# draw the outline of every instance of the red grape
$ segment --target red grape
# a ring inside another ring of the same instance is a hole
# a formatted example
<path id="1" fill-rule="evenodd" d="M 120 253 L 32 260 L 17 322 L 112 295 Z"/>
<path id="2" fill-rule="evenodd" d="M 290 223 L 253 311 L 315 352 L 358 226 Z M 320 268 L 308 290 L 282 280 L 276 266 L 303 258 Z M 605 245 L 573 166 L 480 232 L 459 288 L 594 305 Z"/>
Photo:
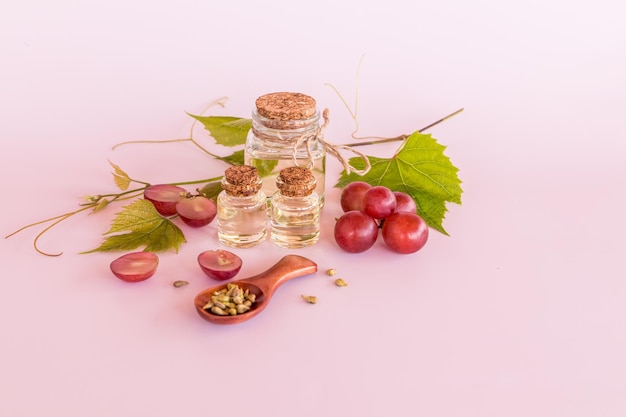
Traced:
<path id="1" fill-rule="evenodd" d="M 151 252 L 134 252 L 123 255 L 111 262 L 110 268 L 114 275 L 120 279 L 127 282 L 136 282 L 145 280 L 153 276 L 157 269 L 159 259 L 157 255 Z"/>
<path id="2" fill-rule="evenodd" d="M 406 212 L 411 212 L 417 214 L 417 209 L 415 200 L 408 194 L 403 192 L 396 191 L 394 194 L 396 198 L 397 205 L 396 206 L 395 212 L 405 211 Z"/>
<path id="3" fill-rule="evenodd" d="M 164 216 L 171 216 L 176 214 L 176 203 L 184 197 L 187 192 L 184 188 L 167 184 L 157 184 L 147 187 L 144 191 L 144 198 L 152 202 L 158 212 Z"/>
<path id="4" fill-rule="evenodd" d="M 194 227 L 200 227 L 208 225 L 215 217 L 217 213 L 217 208 L 215 203 L 211 200 L 202 196 L 193 196 L 193 197 L 181 199 L 176 205 L 176 211 L 182 220 L 188 225 Z"/>
<path id="5" fill-rule="evenodd" d="M 199 254 L 197 260 L 203 272 L 211 278 L 218 280 L 227 280 L 235 276 L 240 270 L 242 266 L 242 259 L 233 253 L 225 250 L 217 249 L 219 250 L 208 250 Z"/>
<path id="6" fill-rule="evenodd" d="M 356 210 L 352 210 L 342 215 L 336 222 L 334 228 L 334 238 L 339 247 L 344 250 L 351 253 L 357 253 L 362 252 L 370 248 L 376 242 L 378 235 L 378 225 L 375 220 L 363 212 Z"/>
<path id="7" fill-rule="evenodd" d="M 388 188 L 384 186 L 373 186 L 365 192 L 363 198 L 364 204 L 364 208 L 363 210 L 366 214 L 375 219 L 384 219 L 393 213 L 397 205 L 394 193 Z"/>
<path id="8" fill-rule="evenodd" d="M 385 219 L 382 228 L 382 237 L 387 246 L 396 252 L 406 254 L 416 252 L 422 248 L 427 243 L 429 229 L 424 220 L 416 214 L 408 212 L 398 212 L 391 215 Z"/>
<path id="9" fill-rule="evenodd" d="M 341 207 L 344 212 L 355 210 L 363 211 L 364 206 L 363 197 L 366 191 L 371 188 L 371 185 L 365 182 L 361 181 L 354 181 L 345 186 L 341 194 L 340 201 Z"/>

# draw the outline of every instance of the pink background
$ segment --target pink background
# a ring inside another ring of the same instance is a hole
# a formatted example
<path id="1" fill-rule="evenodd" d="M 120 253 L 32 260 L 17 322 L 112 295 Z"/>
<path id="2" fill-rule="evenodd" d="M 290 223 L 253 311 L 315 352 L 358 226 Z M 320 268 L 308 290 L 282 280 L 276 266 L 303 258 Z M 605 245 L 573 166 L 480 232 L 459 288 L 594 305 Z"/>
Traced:
<path id="1" fill-rule="evenodd" d="M 518 4 L 494 1 L 399 2 L 256 2 L 27 0 L 0 5 L 0 170 L 3 236 L 23 225 L 77 208 L 81 196 L 115 191 L 107 158 L 136 178 L 152 182 L 193 180 L 221 174 L 223 167 L 188 144 L 111 146 L 124 140 L 186 138 L 192 121 L 184 112 L 198 113 L 215 98 L 229 96 L 228 106 L 211 113 L 248 117 L 256 96 L 273 91 L 299 91 L 314 96 L 332 115 L 327 137 L 336 143 L 350 142 L 351 118 L 327 83 L 333 83 L 353 105 L 357 67 L 363 53 L 358 101 L 361 134 L 389 136 L 409 133 L 462 106 L 466 111 L 432 130 L 460 171 L 464 192 L 462 206 L 450 205 L 445 225 L 451 237 L 434 232 L 422 252 L 407 256 L 392 254 L 380 243 L 364 254 L 341 253 L 332 240 L 332 219 L 340 214 L 338 190 L 329 187 L 320 243 L 296 252 L 317 261 L 321 272 L 333 266 L 350 286 L 339 289 L 322 272 L 283 285 L 266 311 L 240 326 L 218 327 L 200 319 L 192 307 L 194 294 L 214 284 L 200 272 L 195 259 L 200 251 L 218 247 L 214 226 L 187 232 L 188 241 L 178 254 L 163 254 L 157 275 L 141 284 L 126 284 L 113 277 L 107 266 L 118 254 L 77 254 L 98 245 L 119 205 L 93 216 L 79 215 L 49 232 L 39 243 L 44 250 L 65 252 L 60 258 L 45 258 L 32 250 L 35 228 L 2 241 L 0 271 L 0 416 L 172 416 L 244 414 L 270 416 L 626 416 L 626 290 L 624 266 L 626 151 L 626 56 L 623 11 L 618 1 L 528 1 Z M 269 243 L 239 253 L 245 261 L 240 277 L 259 273 L 288 252 Z M 398 144 L 364 148 L 370 155 L 391 156 Z M 328 185 L 338 178 L 340 165 L 328 162 Z M 318 295 L 318 305 L 303 304 L 299 294 Z M 188 279 L 189 285 L 177 290 L 170 285 L 176 279 Z M 194 135 L 211 147 L 211 139 L 199 128 Z"/>

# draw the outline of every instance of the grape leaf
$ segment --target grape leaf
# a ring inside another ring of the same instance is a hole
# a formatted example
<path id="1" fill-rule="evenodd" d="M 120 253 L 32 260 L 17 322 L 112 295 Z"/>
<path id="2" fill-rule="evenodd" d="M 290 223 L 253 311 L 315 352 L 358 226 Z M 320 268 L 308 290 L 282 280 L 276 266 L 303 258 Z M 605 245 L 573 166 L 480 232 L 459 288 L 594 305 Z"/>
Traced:
<path id="1" fill-rule="evenodd" d="M 349 183 L 355 181 L 364 181 L 372 185 L 383 185 L 395 191 L 401 191 L 410 195 L 415 201 L 418 209 L 418 213 L 430 227 L 444 234 L 448 234 L 443 226 L 443 220 L 447 211 L 446 202 L 461 204 L 461 198 L 462 192 L 461 181 L 457 176 L 458 170 L 444 153 L 446 147 L 440 144 L 429 134 L 415 132 L 408 137 L 395 155 L 390 158 L 381 158 L 368 156 L 371 166 L 370 172 L 362 176 L 352 172 L 348 175 L 343 171 L 335 187 L 342 188 Z M 363 169 L 365 165 L 364 161 L 358 157 L 350 158 L 350 163 L 357 169 Z"/>
<path id="2" fill-rule="evenodd" d="M 93 213 L 97 213 L 98 212 L 105 209 L 108 206 L 109 202 L 107 199 L 103 198 L 102 197 L 93 207 Z"/>
<path id="3" fill-rule="evenodd" d="M 123 191 L 127 190 L 131 181 L 131 180 L 127 173 L 122 170 L 118 165 L 114 164 L 109 160 L 110 165 L 113 167 L 114 171 L 113 173 L 114 181 L 118 188 Z"/>
<path id="4" fill-rule="evenodd" d="M 174 249 L 177 253 L 181 244 L 186 242 L 183 232 L 170 220 L 161 216 L 150 201 L 143 199 L 138 199 L 129 205 L 116 215 L 109 230 L 103 235 L 109 235 L 101 245 L 97 248 L 83 253 L 133 250 L 140 247 L 145 246 L 144 251 L 151 252 L 160 252 Z"/>
<path id="5" fill-rule="evenodd" d="M 220 157 L 219 159 L 232 165 L 243 165 L 244 163 L 244 150 L 239 150 L 234 152 L 230 155 L 224 157 Z"/>
<path id="6" fill-rule="evenodd" d="M 252 120 L 242 118 L 227 116 L 199 116 L 187 113 L 193 118 L 202 123 L 216 141 L 216 143 L 225 146 L 231 147 L 245 144 L 248 132 L 252 125 Z"/>
<path id="7" fill-rule="evenodd" d="M 278 160 L 268 160 L 252 159 L 251 163 L 257 170 L 260 177 L 265 177 L 271 174 L 278 164 Z"/>
<path id="8" fill-rule="evenodd" d="M 215 201 L 220 192 L 223 190 L 221 183 L 221 181 L 215 181 L 217 182 L 212 182 L 205 185 L 205 186 L 198 190 L 199 194 L 207 198 L 211 199 Z"/>

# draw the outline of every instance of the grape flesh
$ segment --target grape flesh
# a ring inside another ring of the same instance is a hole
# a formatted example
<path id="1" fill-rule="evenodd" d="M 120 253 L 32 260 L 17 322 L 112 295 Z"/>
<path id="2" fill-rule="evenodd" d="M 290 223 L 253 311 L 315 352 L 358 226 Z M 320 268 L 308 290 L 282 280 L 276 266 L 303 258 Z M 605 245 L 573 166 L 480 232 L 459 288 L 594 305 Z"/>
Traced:
<path id="1" fill-rule="evenodd" d="M 408 194 L 403 192 L 396 191 L 394 194 L 396 198 L 396 208 L 394 212 L 404 211 L 407 212 L 411 212 L 417 214 L 417 209 L 415 200 Z"/>
<path id="2" fill-rule="evenodd" d="M 211 200 L 202 196 L 195 196 L 190 198 L 185 198 L 179 201 L 176 205 L 176 211 L 182 220 L 188 225 L 192 227 L 202 227 L 211 223 L 216 216 L 217 212 L 217 205 Z"/>
<path id="3" fill-rule="evenodd" d="M 366 214 L 375 219 L 384 219 L 393 213 L 397 205 L 396 198 L 393 192 L 388 188 L 384 186 L 373 186 L 365 192 L 363 199 L 364 205 L 363 210 Z"/>
<path id="4" fill-rule="evenodd" d="M 375 220 L 363 212 L 357 210 L 353 210 L 344 214 L 337 219 L 334 228 L 334 237 L 337 244 L 340 248 L 347 252 L 354 253 L 359 253 L 364 251 L 373 246 L 377 239 L 379 230 L 378 225 Z"/>
<path id="5" fill-rule="evenodd" d="M 385 219 L 382 228 L 382 236 L 385 243 L 389 248 L 398 253 L 407 254 L 417 252 L 427 243 L 429 230 L 427 225 L 423 219 L 414 213 L 406 212 L 396 212 Z"/>
<path id="6" fill-rule="evenodd" d="M 197 259 L 200 267 L 205 274 L 211 278 L 218 280 L 227 280 L 235 276 L 240 270 L 242 266 L 242 261 L 240 257 L 229 251 L 219 249 L 217 250 L 208 250 L 203 252 L 198 255 Z"/>
<path id="7" fill-rule="evenodd" d="M 371 188 L 371 185 L 365 182 L 361 181 L 354 181 L 345 186 L 341 193 L 340 202 L 341 207 L 344 212 L 347 212 L 353 210 L 363 211 L 364 205 L 363 199 L 365 192 Z"/>
<path id="8" fill-rule="evenodd" d="M 127 282 L 137 282 L 145 280 L 149 278 L 155 274 L 159 262 L 159 258 L 155 253 L 149 252 L 134 252 L 123 255 L 111 262 L 110 267 L 113 274 L 120 279 Z"/>
<path id="9" fill-rule="evenodd" d="M 163 216 L 171 216 L 176 214 L 176 203 L 182 199 L 187 192 L 184 188 L 167 184 L 157 184 L 147 187 L 144 191 L 144 198 L 152 202 L 158 212 Z"/>

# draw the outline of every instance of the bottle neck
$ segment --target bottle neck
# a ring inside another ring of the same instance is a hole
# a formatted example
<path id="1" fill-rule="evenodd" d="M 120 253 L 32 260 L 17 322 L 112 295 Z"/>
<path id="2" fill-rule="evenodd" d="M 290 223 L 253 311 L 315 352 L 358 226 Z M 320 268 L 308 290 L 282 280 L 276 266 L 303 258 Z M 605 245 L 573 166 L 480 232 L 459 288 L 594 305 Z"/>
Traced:
<path id="1" fill-rule="evenodd" d="M 316 193 L 312 193 L 305 196 L 289 196 L 284 194 L 280 191 L 277 191 L 273 198 L 273 205 L 288 207 L 306 208 L 315 206 L 319 204 L 319 197 Z"/>
<path id="2" fill-rule="evenodd" d="M 314 137 L 317 133 L 319 128 L 319 122 L 320 114 L 318 110 L 311 118 L 300 120 L 281 120 L 271 119 L 261 116 L 255 109 L 252 113 L 252 132 L 255 137 L 267 142 L 272 142 L 278 145 L 282 145 L 291 144 L 300 139 L 306 136 Z"/>

